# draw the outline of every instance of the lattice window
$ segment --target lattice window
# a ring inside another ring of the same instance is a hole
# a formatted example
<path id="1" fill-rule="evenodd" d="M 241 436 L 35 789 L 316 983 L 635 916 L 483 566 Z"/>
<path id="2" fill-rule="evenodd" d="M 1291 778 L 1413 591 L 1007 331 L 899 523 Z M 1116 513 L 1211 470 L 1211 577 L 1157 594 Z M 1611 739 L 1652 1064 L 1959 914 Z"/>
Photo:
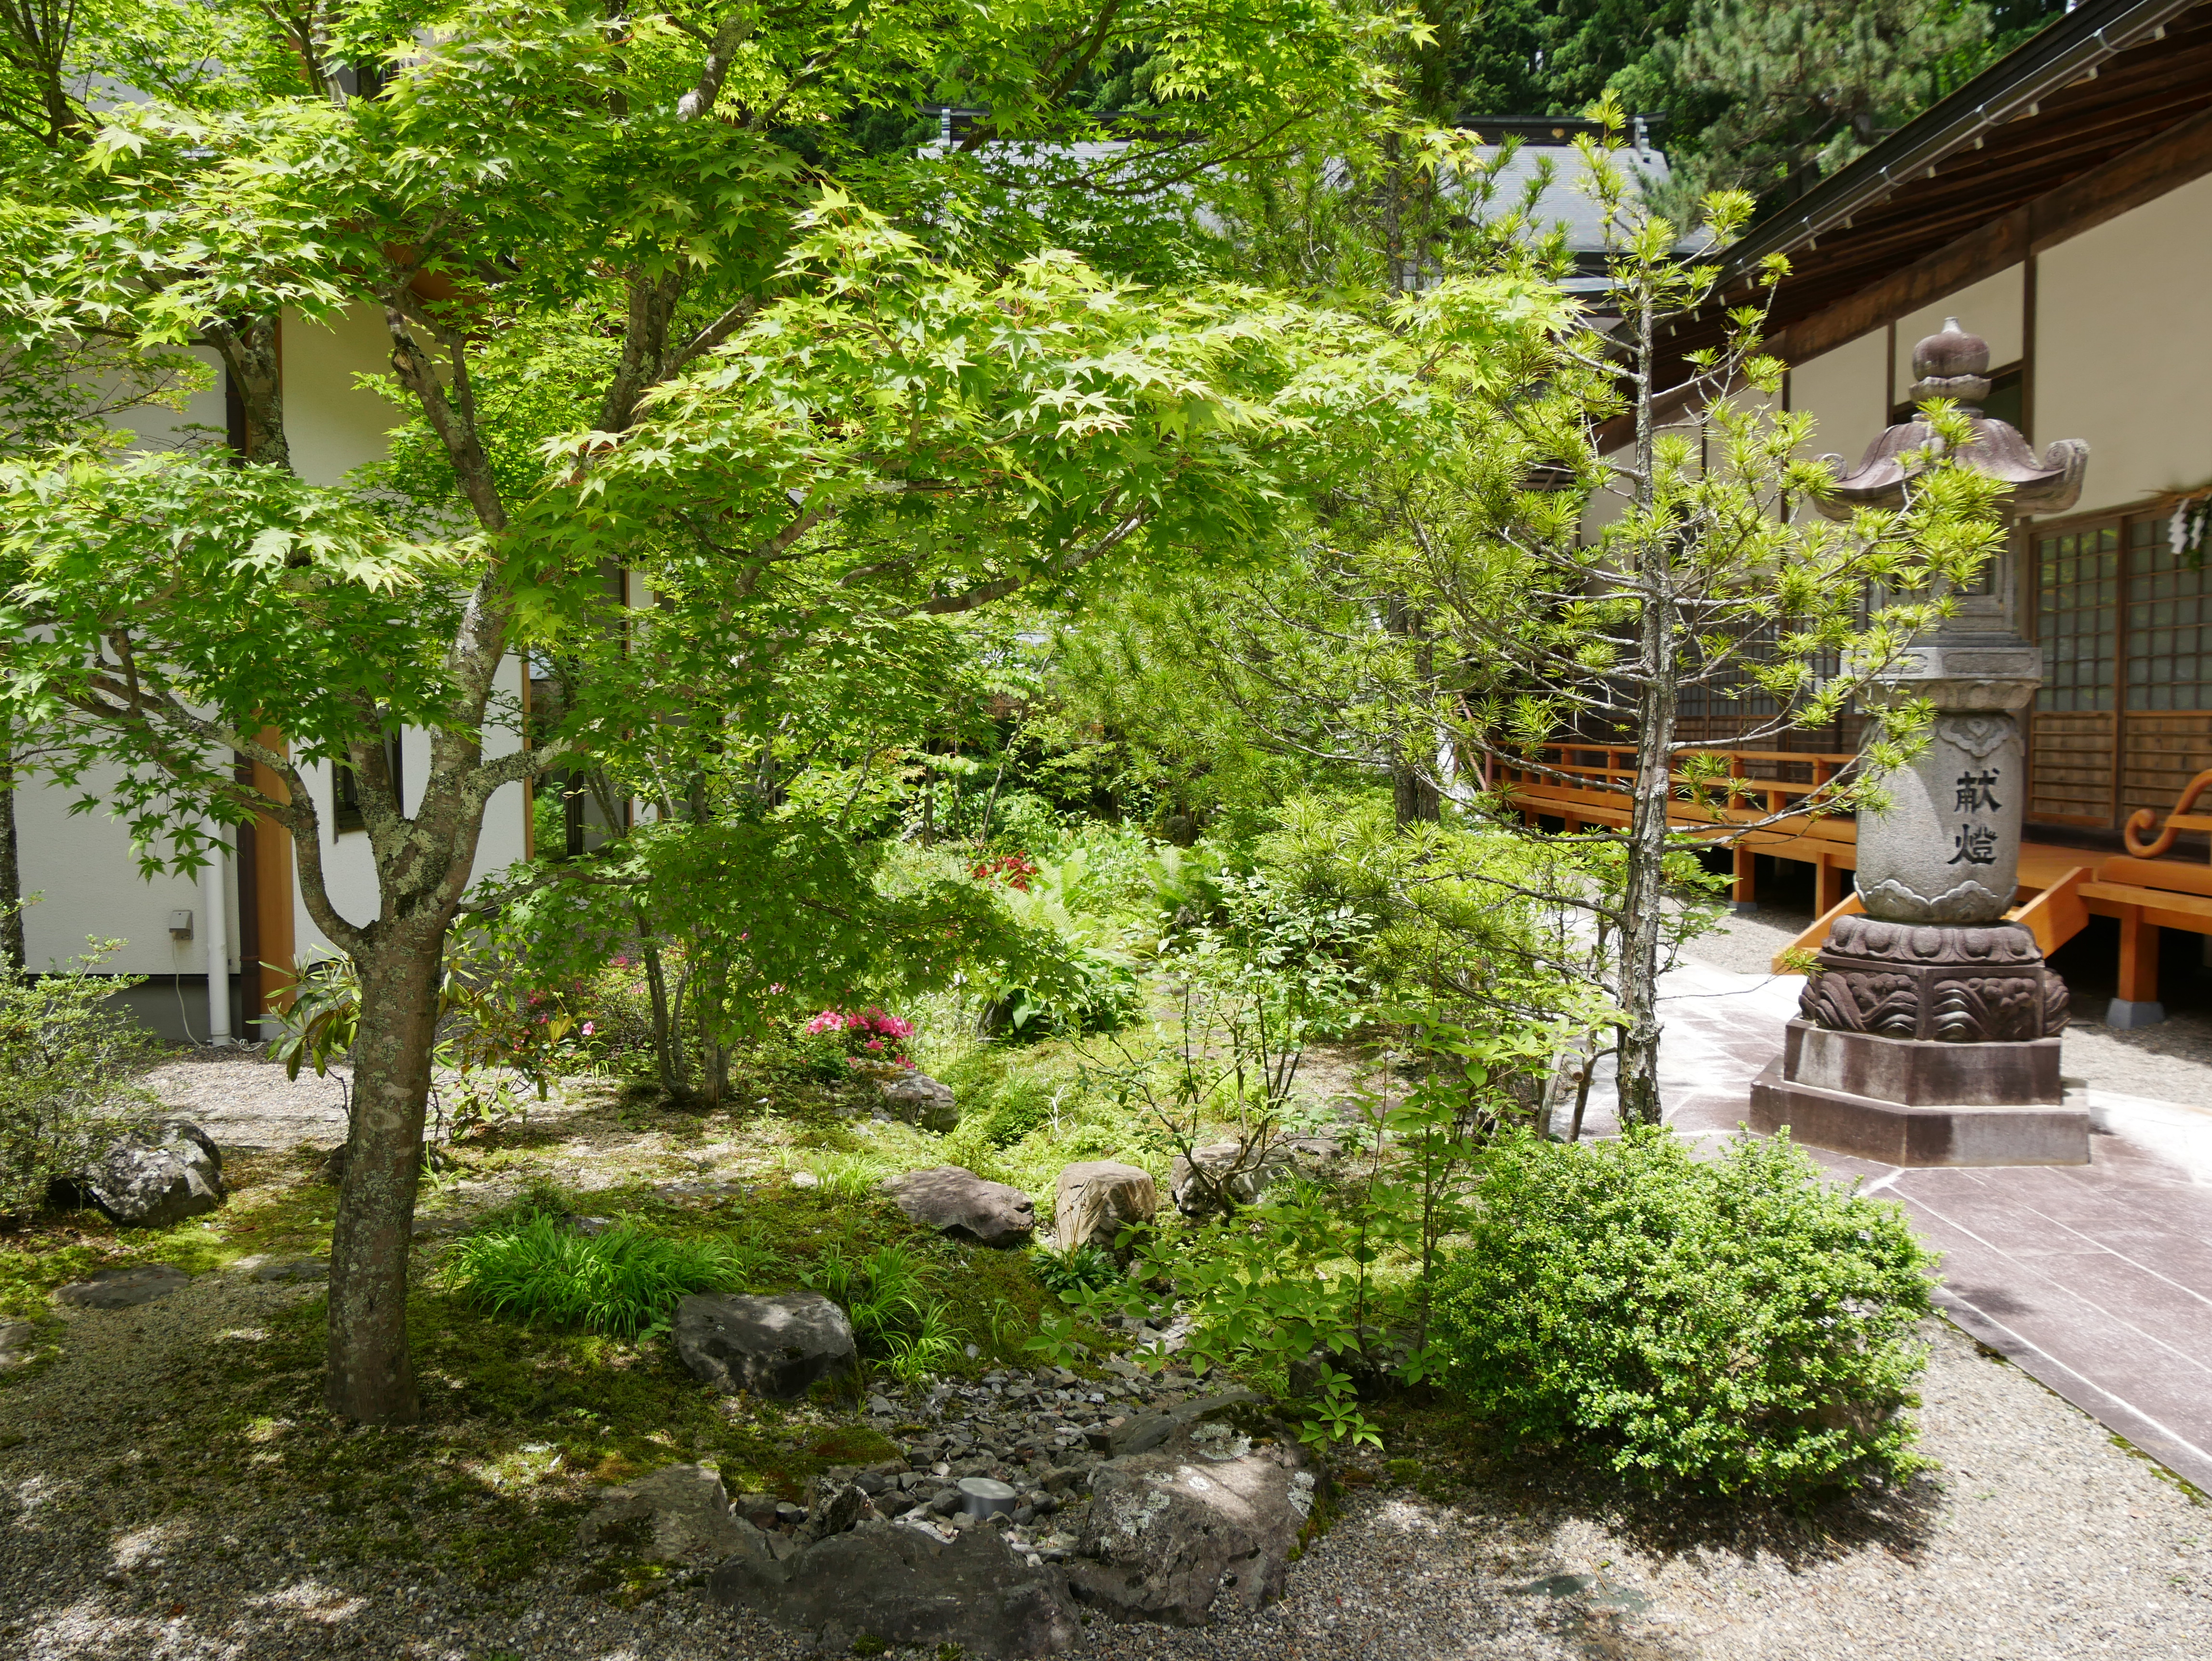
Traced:
<path id="1" fill-rule="evenodd" d="M 2203 710 L 2212 707 L 2212 593 L 2204 569 L 2177 560 L 2169 545 L 2166 519 L 2155 516 L 2136 519 L 2130 525 L 2128 566 L 2130 575 L 2126 650 L 2126 709 L 2130 711 Z"/>
<path id="2" fill-rule="evenodd" d="M 2043 650 L 2044 681 L 2036 706 L 2042 711 L 2111 709 L 2114 708 L 2121 571 L 2120 531 L 2116 525 L 2037 538 L 2038 636 Z"/>

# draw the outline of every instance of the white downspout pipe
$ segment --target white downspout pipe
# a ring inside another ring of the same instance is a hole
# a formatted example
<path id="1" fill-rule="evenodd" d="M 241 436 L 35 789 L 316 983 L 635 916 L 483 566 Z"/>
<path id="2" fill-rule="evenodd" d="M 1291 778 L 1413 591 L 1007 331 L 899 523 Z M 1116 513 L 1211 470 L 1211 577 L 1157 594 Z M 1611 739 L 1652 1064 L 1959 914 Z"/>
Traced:
<path id="1" fill-rule="evenodd" d="M 214 843 L 210 860 L 200 873 L 202 916 L 204 920 L 204 940 L 207 965 L 207 1019 L 210 1047 L 228 1047 L 234 1041 L 228 971 L 229 946 L 226 873 L 228 866 L 227 831 L 220 822 L 210 820 L 208 828 Z"/>

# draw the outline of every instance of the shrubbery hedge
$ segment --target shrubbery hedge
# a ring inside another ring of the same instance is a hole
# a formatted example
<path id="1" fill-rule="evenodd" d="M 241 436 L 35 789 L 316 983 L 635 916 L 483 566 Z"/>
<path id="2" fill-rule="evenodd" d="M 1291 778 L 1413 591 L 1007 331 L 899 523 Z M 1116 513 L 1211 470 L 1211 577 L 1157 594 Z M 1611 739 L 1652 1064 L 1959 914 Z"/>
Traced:
<path id="1" fill-rule="evenodd" d="M 1737 1141 L 1717 1159 L 1701 1162 L 1669 1132 L 1643 1129 L 1620 1141 L 1567 1146 L 1524 1136 L 1500 1143 L 1489 1156 L 1472 1237 L 1440 1274 L 1433 1311 L 1444 1383 L 1491 1423 L 1522 1439 L 1575 1444 L 1642 1484 L 1798 1496 L 1875 1476 L 1898 1481 L 1926 1463 L 1913 1453 L 1912 1384 L 1925 1359 L 1911 1329 L 1929 1311 L 1932 1262 L 1896 1207 L 1832 1189 L 1788 1141 Z"/>

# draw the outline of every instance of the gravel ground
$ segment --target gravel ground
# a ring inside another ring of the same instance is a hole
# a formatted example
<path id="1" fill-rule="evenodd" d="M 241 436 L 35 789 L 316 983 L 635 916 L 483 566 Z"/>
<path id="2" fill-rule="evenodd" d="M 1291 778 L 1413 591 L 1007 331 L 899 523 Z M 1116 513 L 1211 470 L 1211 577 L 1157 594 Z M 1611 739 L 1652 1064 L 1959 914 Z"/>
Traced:
<path id="1" fill-rule="evenodd" d="M 2091 1088 L 2185 1105 L 2212 1105 L 2212 1021 L 2197 1013 L 2179 1013 L 2153 1027 L 2118 1032 L 2086 1016 L 2102 1013 L 2104 1000 L 2083 998 L 2064 1036 L 2063 1068 L 2068 1076 L 2082 1079 Z M 1808 914 L 1781 908 L 1764 908 L 1748 916 L 1726 917 L 1717 929 L 1689 943 L 1683 955 L 1693 961 L 1743 974 L 1768 975 L 1772 957 L 1811 922 Z"/>
<path id="2" fill-rule="evenodd" d="M 349 1069 L 340 1065 L 325 1078 L 304 1069 L 297 1080 L 288 1080 L 283 1067 L 243 1050 L 178 1050 L 153 1068 L 143 1080 L 170 1109 L 198 1123 L 221 1147 L 277 1152 L 306 1143 L 333 1147 L 345 1141 L 347 1123 L 344 1103 Z"/>
<path id="3" fill-rule="evenodd" d="M 1200 1631 L 1091 1626 L 1081 1653 L 1103 1658 L 1430 1661 L 1433 1658 L 1624 1658 L 1634 1661 L 1750 1658 L 2034 1658 L 2089 1655 L 2203 1661 L 2212 1610 L 2205 1548 L 2212 1513 L 2072 1409 L 1949 1327 L 1936 1325 L 1925 1390 L 1925 1445 L 1943 1468 L 1903 1493 L 1838 1506 L 1808 1518 L 1628 1500 L 1597 1479 L 1533 1463 L 1492 1467 L 1469 1488 L 1431 1457 L 1423 1488 L 1354 1487 L 1336 1525 L 1292 1570 L 1287 1597 L 1269 1609 Z M 493 1592 L 396 1561 L 346 1567 L 332 1547 L 338 1530 L 362 1523 L 303 1497 L 242 1512 L 197 1502 L 189 1452 L 143 1409 L 143 1383 L 216 1345 L 252 1342 L 280 1305 L 308 1293 L 222 1275 L 136 1311 L 72 1313 L 59 1362 L 0 1390 L 0 1653 L 33 1661 L 261 1661 L 337 1654 L 459 1661 L 546 1657 L 609 1661 L 768 1661 L 803 1652 L 790 1638 L 683 1585 L 633 1609 L 570 1590 L 579 1564 L 556 1556 L 536 1578 Z"/>

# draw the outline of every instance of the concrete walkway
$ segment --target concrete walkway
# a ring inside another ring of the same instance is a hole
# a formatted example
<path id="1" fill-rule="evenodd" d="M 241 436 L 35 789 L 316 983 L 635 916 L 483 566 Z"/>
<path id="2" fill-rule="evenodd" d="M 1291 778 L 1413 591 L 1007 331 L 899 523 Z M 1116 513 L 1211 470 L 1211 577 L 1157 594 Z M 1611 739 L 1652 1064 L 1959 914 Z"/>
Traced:
<path id="1" fill-rule="evenodd" d="M 2212 1109 L 2091 1090 L 2088 1098 L 2096 1129 L 2088 1166 L 1908 1170 L 1808 1149 L 1824 1167 L 1905 1205 L 1926 1243 L 1944 1255 L 1938 1303 L 1959 1325 L 2196 1487 L 2212 1493 Z M 1699 1140 L 1729 1136 L 1747 1116 L 1751 1080 L 1780 1050 L 1782 1024 L 1794 1013 L 1802 979 L 1752 976 L 1691 964 L 1664 980 L 1662 1085 L 1668 1122 Z M 1588 1130 L 1612 1131 L 1610 1080 L 1594 1086 Z"/>

